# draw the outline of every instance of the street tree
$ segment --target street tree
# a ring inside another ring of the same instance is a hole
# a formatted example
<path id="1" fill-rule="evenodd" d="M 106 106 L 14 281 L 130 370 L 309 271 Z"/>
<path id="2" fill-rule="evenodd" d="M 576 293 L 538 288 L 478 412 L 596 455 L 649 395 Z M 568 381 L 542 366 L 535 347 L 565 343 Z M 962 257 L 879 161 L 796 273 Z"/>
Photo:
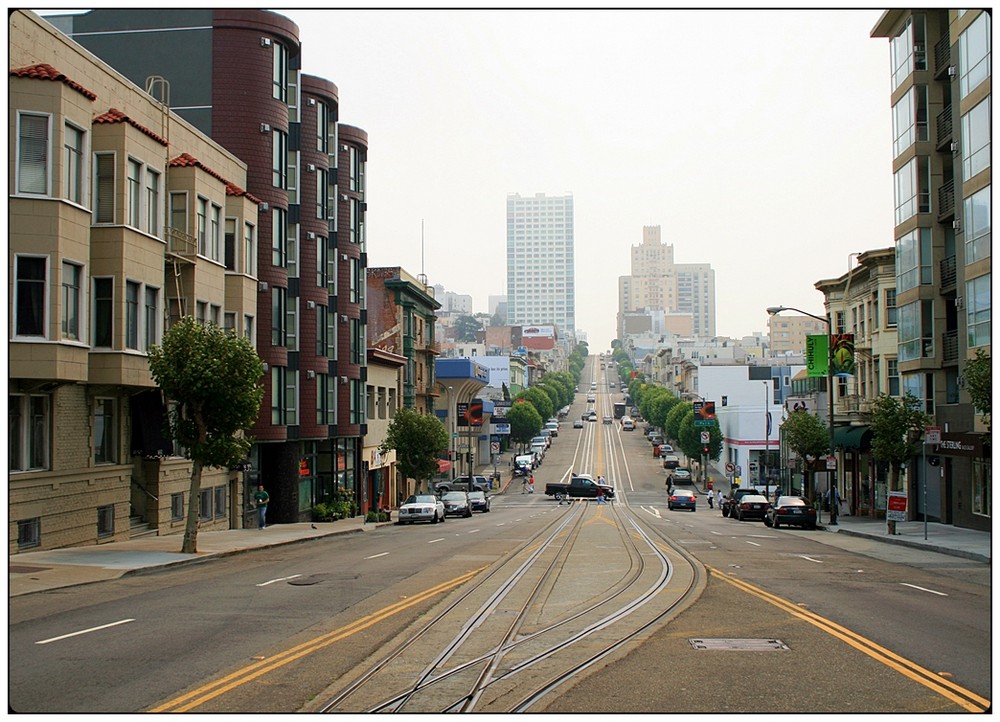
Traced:
<path id="1" fill-rule="evenodd" d="M 681 423 L 689 412 L 693 415 L 693 407 L 691 403 L 687 402 L 681 402 L 674 405 L 670 412 L 667 415 L 663 427 L 663 432 L 668 439 L 680 440 Z"/>
<path id="2" fill-rule="evenodd" d="M 903 399 L 882 393 L 872 401 L 869 424 L 872 434 L 871 451 L 872 457 L 879 461 L 886 462 L 889 467 L 889 491 L 896 491 L 900 489 L 900 473 L 910 461 L 922 452 L 922 439 L 925 427 L 929 424 L 931 417 L 923 411 L 921 400 L 907 392 Z M 890 534 L 895 533 L 895 522 L 890 520 L 887 525 Z"/>
<path id="3" fill-rule="evenodd" d="M 535 436 L 541 431 L 543 419 L 533 404 L 526 400 L 521 400 L 514 403 L 507 412 L 506 419 L 510 426 L 510 434 L 512 441 L 520 444 L 522 448 Z"/>
<path id="4" fill-rule="evenodd" d="M 966 362 L 962 376 L 965 388 L 969 395 L 976 411 L 981 415 L 988 433 L 991 432 L 992 389 L 991 384 L 991 358 L 989 353 L 980 348 L 976 350 L 976 354 L 974 358 Z"/>
<path id="5" fill-rule="evenodd" d="M 815 415 L 805 410 L 798 410 L 791 413 L 780 426 L 781 434 L 789 449 L 795 453 L 801 461 L 803 470 L 803 486 L 802 495 L 814 502 L 815 488 L 814 477 L 816 460 L 829 449 L 829 428 Z"/>
<path id="6" fill-rule="evenodd" d="M 398 409 L 387 430 L 385 438 L 380 446 L 380 451 L 385 452 L 395 449 L 398 468 L 405 478 L 411 478 L 417 481 L 419 487 L 422 482 L 426 482 L 429 490 L 432 477 L 439 471 L 438 461 L 441 452 L 447 449 L 449 444 L 448 432 L 436 416 L 421 413 L 409 408 Z"/>
<path id="7" fill-rule="evenodd" d="M 554 409 L 552 401 L 549 395 L 542 389 L 535 386 L 524 390 L 515 396 L 515 400 L 523 399 L 531 403 L 535 408 L 542 420 L 552 417 Z"/>
<path id="8" fill-rule="evenodd" d="M 168 416 L 168 433 L 192 462 L 186 521 L 181 553 L 197 553 L 197 536 L 200 513 L 200 492 L 202 473 L 205 466 L 222 468 L 235 466 L 247 457 L 252 441 L 245 433 L 257 420 L 264 392 L 261 382 L 263 365 L 249 338 L 235 335 L 213 323 L 202 324 L 191 317 L 185 317 L 171 325 L 164 335 L 162 344 L 151 348 L 148 356 L 151 376 L 173 405 Z"/>

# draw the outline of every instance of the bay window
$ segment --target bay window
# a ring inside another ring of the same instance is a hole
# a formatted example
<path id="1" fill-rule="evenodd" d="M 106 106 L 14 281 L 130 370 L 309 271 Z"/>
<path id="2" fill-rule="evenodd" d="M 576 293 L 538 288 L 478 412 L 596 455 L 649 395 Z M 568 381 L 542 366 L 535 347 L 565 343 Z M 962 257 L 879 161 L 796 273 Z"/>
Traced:
<path id="1" fill-rule="evenodd" d="M 987 97 L 968 112 L 961 118 L 962 134 L 962 158 L 963 176 L 966 181 L 976 174 L 990 166 L 991 138 L 991 99 Z"/>
<path id="2" fill-rule="evenodd" d="M 49 115 L 18 113 L 17 193 L 44 195 L 49 195 L 49 150 L 50 146 L 49 127 Z"/>
<path id="3" fill-rule="evenodd" d="M 966 283 L 966 297 L 968 344 L 970 348 L 990 344 L 991 312 L 991 292 L 990 285 L 991 273 L 971 280 Z"/>
<path id="4" fill-rule="evenodd" d="M 964 199 L 965 247 L 965 261 L 967 265 L 991 256 L 991 185 Z"/>

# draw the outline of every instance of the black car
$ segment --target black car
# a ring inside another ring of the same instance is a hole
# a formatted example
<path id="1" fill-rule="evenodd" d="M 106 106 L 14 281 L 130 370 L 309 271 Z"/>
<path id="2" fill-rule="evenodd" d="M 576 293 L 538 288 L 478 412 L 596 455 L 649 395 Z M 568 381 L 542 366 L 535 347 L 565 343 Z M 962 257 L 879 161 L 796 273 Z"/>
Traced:
<path id="1" fill-rule="evenodd" d="M 490 512 L 490 498 L 485 492 L 479 491 L 468 492 L 471 510 L 474 512 Z"/>
<path id="2" fill-rule="evenodd" d="M 810 529 L 815 529 L 817 525 L 817 511 L 805 498 L 793 496 L 780 496 L 775 504 L 769 508 L 764 519 L 765 525 L 777 528 L 782 524 L 800 526 Z"/>
<path id="3" fill-rule="evenodd" d="M 734 504 L 735 518 L 739 521 L 744 521 L 748 519 L 752 519 L 763 520 L 770 506 L 767 498 L 759 494 L 745 494 Z"/>
<path id="4" fill-rule="evenodd" d="M 472 517 L 472 509 L 468 493 L 464 491 L 450 491 L 442 495 L 441 499 L 444 505 L 445 515 L 468 517 Z"/>

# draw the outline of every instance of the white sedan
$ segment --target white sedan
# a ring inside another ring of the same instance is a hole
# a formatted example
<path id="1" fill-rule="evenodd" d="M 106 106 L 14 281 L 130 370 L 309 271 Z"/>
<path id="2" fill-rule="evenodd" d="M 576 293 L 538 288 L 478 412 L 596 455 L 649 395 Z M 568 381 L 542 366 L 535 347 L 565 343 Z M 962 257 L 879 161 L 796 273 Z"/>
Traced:
<path id="1" fill-rule="evenodd" d="M 428 521 L 432 523 L 445 522 L 445 508 L 441 498 L 431 494 L 422 494 L 420 495 L 411 495 L 399 509 L 398 519 L 400 524 L 411 523 L 417 521 Z"/>

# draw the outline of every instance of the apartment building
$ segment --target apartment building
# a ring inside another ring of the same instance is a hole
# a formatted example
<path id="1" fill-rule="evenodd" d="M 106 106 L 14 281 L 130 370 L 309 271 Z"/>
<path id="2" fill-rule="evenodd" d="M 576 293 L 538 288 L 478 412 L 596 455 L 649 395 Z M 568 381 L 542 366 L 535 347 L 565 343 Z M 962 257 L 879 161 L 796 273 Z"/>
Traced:
<path id="1" fill-rule="evenodd" d="M 17 10 L 8 14 L 9 92 L 9 288 L 8 292 L 9 412 L 9 552 L 119 541 L 150 531 L 161 534 L 184 531 L 191 466 L 162 434 L 166 401 L 149 374 L 148 353 L 172 322 L 185 315 L 229 326 L 237 333 L 253 335 L 257 324 L 256 248 L 258 241 L 260 199 L 247 191 L 248 169 L 242 160 L 31 12 Z M 237 469 L 206 468 L 203 473 L 200 512 L 202 529 L 241 528 L 243 519 L 244 478 Z"/>
<path id="2" fill-rule="evenodd" d="M 804 355 L 806 346 L 806 335 L 827 334 L 827 327 L 825 322 L 816 318 L 789 313 L 770 316 L 768 320 L 768 342 L 770 350 L 772 356 L 780 356 L 788 354 L 799 355 Z"/>
<path id="3" fill-rule="evenodd" d="M 939 494 L 937 517 L 943 522 L 976 529 L 991 529 L 991 462 L 989 436 L 962 385 L 963 369 L 978 350 L 991 351 L 991 12 L 987 10 L 893 9 L 885 11 L 871 32 L 871 37 L 888 39 L 893 130 L 891 139 L 895 196 L 896 298 L 898 357 L 901 391 L 918 397 L 943 431 L 943 443 L 933 451 L 939 467 L 911 466 L 908 482 L 912 504 L 920 504 L 916 494 L 924 481 Z"/>
<path id="4" fill-rule="evenodd" d="M 247 190 L 260 200 L 254 268 L 257 315 L 254 329 L 258 353 L 266 364 L 264 405 L 251 434 L 256 438 L 248 460 L 250 482 L 265 481 L 270 494 L 269 519 L 276 523 L 308 520 L 314 504 L 347 493 L 360 505 L 364 463 L 362 456 L 366 381 L 365 274 L 367 258 L 365 234 L 367 134 L 360 128 L 340 122 L 339 92 L 334 82 L 304 72 L 298 26 L 287 17 L 261 9 L 98 9 L 81 14 L 49 17 L 49 21 L 142 88 L 146 88 L 181 117 L 247 163 Z"/>
<path id="5" fill-rule="evenodd" d="M 575 338 L 574 200 L 572 195 L 550 196 L 543 194 L 527 197 L 514 193 L 507 196 L 507 323 L 511 325 L 526 325 L 543 324 L 557 326 L 567 338 Z"/>
<path id="6" fill-rule="evenodd" d="M 629 329 L 710 337 L 716 335 L 715 274 L 710 265 L 702 263 L 676 263 L 674 259 L 674 246 L 662 243 L 660 226 L 644 226 L 642 243 L 631 248 L 631 274 L 619 278 L 618 338 L 624 338 Z M 653 318 L 646 329 L 633 317 L 647 313 Z"/>
<path id="7" fill-rule="evenodd" d="M 367 478 L 362 491 L 360 512 L 365 515 L 369 510 L 388 509 L 398 509 L 404 498 L 405 487 L 398 482 L 396 470 L 396 451 L 392 449 L 384 451 L 380 448 L 388 433 L 388 429 L 400 407 L 402 370 L 408 361 L 405 356 L 370 347 L 367 352 L 368 364 L 366 422 L 367 432 L 364 438 L 364 459 L 367 466 Z"/>

